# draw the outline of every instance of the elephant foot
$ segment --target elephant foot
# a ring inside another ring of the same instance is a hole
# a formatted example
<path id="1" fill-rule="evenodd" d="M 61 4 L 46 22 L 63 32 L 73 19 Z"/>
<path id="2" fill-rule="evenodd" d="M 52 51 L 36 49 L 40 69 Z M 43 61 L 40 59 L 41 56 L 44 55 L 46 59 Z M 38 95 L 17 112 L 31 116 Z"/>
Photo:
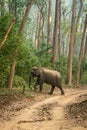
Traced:
<path id="1" fill-rule="evenodd" d="M 48 92 L 48 94 L 52 95 L 54 93 L 52 92 Z"/>
<path id="2" fill-rule="evenodd" d="M 61 95 L 65 95 L 64 91 L 63 93 L 62 91 Z"/>
<path id="3" fill-rule="evenodd" d="M 42 89 L 40 89 L 39 92 L 42 92 Z"/>
<path id="4" fill-rule="evenodd" d="M 41 92 L 43 91 L 39 90 L 40 93 L 43 93 Z"/>
<path id="5" fill-rule="evenodd" d="M 33 92 L 37 92 L 37 89 L 33 89 Z"/>
<path id="6" fill-rule="evenodd" d="M 34 85 L 34 90 L 36 93 L 37 89 Z"/>

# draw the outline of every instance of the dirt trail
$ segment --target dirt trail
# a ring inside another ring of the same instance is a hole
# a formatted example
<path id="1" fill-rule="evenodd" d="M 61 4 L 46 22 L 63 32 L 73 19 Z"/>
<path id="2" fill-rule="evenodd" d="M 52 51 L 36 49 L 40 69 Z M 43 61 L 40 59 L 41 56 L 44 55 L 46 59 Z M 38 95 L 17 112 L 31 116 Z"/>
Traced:
<path id="1" fill-rule="evenodd" d="M 65 117 L 66 113 L 64 109 L 66 105 L 72 104 L 79 101 L 77 100 L 79 96 L 86 94 L 87 94 L 87 89 L 69 89 L 67 90 L 66 88 L 65 93 L 66 93 L 65 96 L 58 95 L 58 91 L 55 91 L 53 96 L 52 94 L 49 98 L 42 100 L 44 101 L 37 102 L 30 106 L 27 106 L 27 108 L 21 110 L 15 113 L 16 116 L 14 116 L 8 121 L 4 121 L 0 123 L 0 130 L 87 130 L 87 127 L 82 126 L 78 125 L 72 123 L 72 121 L 66 119 Z"/>

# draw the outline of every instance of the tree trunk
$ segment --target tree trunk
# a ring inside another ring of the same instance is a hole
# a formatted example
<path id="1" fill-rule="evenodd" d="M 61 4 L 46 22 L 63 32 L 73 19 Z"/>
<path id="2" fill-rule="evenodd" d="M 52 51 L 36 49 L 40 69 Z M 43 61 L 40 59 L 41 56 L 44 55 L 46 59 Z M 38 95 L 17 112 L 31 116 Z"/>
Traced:
<path id="1" fill-rule="evenodd" d="M 80 51 L 78 61 L 77 75 L 76 84 L 76 86 L 79 86 L 79 82 L 81 69 L 81 64 L 83 56 L 84 48 L 84 44 L 86 32 L 87 26 L 87 16 L 86 14 L 86 19 L 85 20 L 83 32 L 82 37 Z"/>
<path id="2" fill-rule="evenodd" d="M 41 28 L 42 32 L 42 43 L 44 40 L 44 15 L 42 11 L 41 15 L 42 13 L 42 30 Z"/>
<path id="3" fill-rule="evenodd" d="M 11 0 L 9 0 L 9 11 L 10 19 L 11 21 L 14 17 L 14 14 L 13 3 Z"/>
<path id="4" fill-rule="evenodd" d="M 2 48 L 10 32 L 15 22 L 15 20 L 13 20 L 10 25 L 2 41 L 0 45 L 0 50 Z"/>
<path id="5" fill-rule="evenodd" d="M 41 12 L 39 12 L 39 16 L 38 27 L 38 39 L 37 37 L 38 40 L 37 45 L 37 49 L 41 48 L 40 47 L 40 43 L 42 42 L 42 16 Z"/>
<path id="6" fill-rule="evenodd" d="M 78 13 L 76 24 L 77 24 L 76 29 L 77 32 L 79 22 L 80 20 L 81 14 L 82 12 L 83 2 L 84 1 L 80 0 L 80 7 Z"/>
<path id="7" fill-rule="evenodd" d="M 59 19 L 58 17 L 59 21 L 58 24 L 59 22 L 58 29 L 59 29 L 58 36 L 58 59 L 60 59 L 60 51 L 61 53 L 60 48 L 60 37 L 61 25 L 61 0 L 59 0 L 58 6 L 58 10 L 59 14 L 58 12 Z"/>
<path id="8" fill-rule="evenodd" d="M 50 48 L 52 41 L 52 0 L 49 0 L 49 4 L 48 15 L 48 33 L 47 38 L 48 50 L 48 54 L 50 51 L 49 46 Z"/>
<path id="9" fill-rule="evenodd" d="M 80 0 L 80 7 L 78 13 L 76 24 L 76 31 L 75 31 L 77 35 L 78 29 L 78 27 L 81 15 L 82 12 L 83 2 L 84 1 Z M 76 40 L 76 34 L 75 36 L 74 43 L 74 47 L 72 48 L 75 48 Z M 74 51 L 74 50 L 73 49 L 73 51 Z"/>
<path id="10" fill-rule="evenodd" d="M 84 57 L 87 58 L 87 33 L 86 36 L 85 47 Z"/>
<path id="11" fill-rule="evenodd" d="M 9 89 L 12 89 L 13 81 L 15 68 L 16 64 L 16 60 L 14 60 L 11 67 L 10 72 L 10 74 L 8 83 Z"/>
<path id="12" fill-rule="evenodd" d="M 26 9 L 25 12 L 23 19 L 21 23 L 21 25 L 19 29 L 18 35 L 21 36 L 22 32 L 23 34 L 24 29 L 27 19 L 28 15 L 30 11 L 31 7 L 35 0 L 30 0 Z M 8 88 L 10 88 L 11 89 L 13 85 L 13 81 L 15 69 L 16 63 L 16 57 L 18 52 L 18 48 L 16 48 L 15 53 L 14 60 L 10 69 L 9 82 L 8 80 L 9 85 L 8 83 Z M 20 41 L 20 36 L 19 39 Z"/>
<path id="13" fill-rule="evenodd" d="M 29 2 L 24 15 L 21 25 L 19 31 L 19 35 L 24 31 L 25 23 L 26 25 L 27 18 L 29 14 L 31 7 L 35 0 L 29 0 Z"/>
<path id="14" fill-rule="evenodd" d="M 9 11 L 10 19 L 11 20 L 15 17 L 16 19 L 16 15 L 17 5 L 16 0 L 9 0 L 8 5 L 9 7 Z M 17 19 L 16 20 L 17 22 Z"/>
<path id="15" fill-rule="evenodd" d="M 16 0 L 14 2 L 14 16 L 17 17 L 17 5 Z"/>
<path id="16" fill-rule="evenodd" d="M 76 24 L 75 20 L 76 22 L 76 4 L 77 0 L 73 0 L 72 14 L 71 28 L 70 40 L 69 49 L 68 63 L 68 66 L 67 71 L 68 69 L 67 74 L 67 79 L 66 83 L 69 85 L 73 84 L 72 83 L 72 64 L 73 56 L 74 46 L 75 36 Z"/>
<path id="17" fill-rule="evenodd" d="M 53 60 L 52 58 L 53 63 L 53 67 L 55 70 L 56 66 L 56 49 L 58 41 L 58 29 L 59 21 L 58 17 L 59 19 L 58 12 L 58 8 L 59 0 L 56 0 L 55 11 L 55 17 L 54 26 L 53 39 Z"/>
<path id="18" fill-rule="evenodd" d="M 2 0 L 1 5 L 1 17 L 5 16 L 4 15 L 5 9 L 5 2 L 6 1 Z"/>
<path id="19" fill-rule="evenodd" d="M 37 23 L 35 36 L 35 49 L 38 49 L 39 45 L 38 33 L 39 31 L 38 32 L 39 28 L 39 11 L 37 14 Z"/>
<path id="20" fill-rule="evenodd" d="M 42 11 L 38 12 L 37 17 L 37 26 L 36 31 L 35 44 L 35 48 L 38 49 L 40 48 L 40 43 L 42 42 L 43 38 L 43 17 L 41 12 Z"/>

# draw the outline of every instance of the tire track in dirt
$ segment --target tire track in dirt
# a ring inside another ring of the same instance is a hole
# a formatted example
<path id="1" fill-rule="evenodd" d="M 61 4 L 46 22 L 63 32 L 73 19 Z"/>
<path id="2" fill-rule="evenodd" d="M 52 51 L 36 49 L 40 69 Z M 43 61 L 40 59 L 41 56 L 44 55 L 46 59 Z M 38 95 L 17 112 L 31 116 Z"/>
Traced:
<path id="1" fill-rule="evenodd" d="M 55 96 L 49 97 L 50 98 L 43 100 L 45 101 L 38 102 L 31 106 L 20 111 L 20 115 L 13 118 L 12 119 L 11 121 L 4 122 L 2 126 L 0 126 L 0 129 L 3 130 L 87 130 L 84 128 L 80 127 L 76 127 L 65 119 L 64 117 L 65 113 L 64 108 L 67 104 L 70 104 L 78 101 L 77 98 L 78 97 L 82 95 L 87 93 L 87 90 L 84 89 L 84 90 L 73 89 L 71 90 L 66 91 L 66 95 L 64 96 L 57 96 L 55 93 Z"/>

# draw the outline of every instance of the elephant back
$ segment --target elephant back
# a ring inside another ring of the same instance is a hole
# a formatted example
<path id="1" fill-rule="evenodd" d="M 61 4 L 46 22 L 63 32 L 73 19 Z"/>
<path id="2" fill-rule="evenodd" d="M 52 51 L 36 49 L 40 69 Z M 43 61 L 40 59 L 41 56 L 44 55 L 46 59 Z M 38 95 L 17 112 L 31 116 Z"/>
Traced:
<path id="1" fill-rule="evenodd" d="M 44 74 L 43 72 L 44 78 L 44 82 L 52 85 L 56 85 L 57 81 L 57 80 L 61 78 L 60 72 L 54 71 L 56 70 L 43 69 Z"/>

